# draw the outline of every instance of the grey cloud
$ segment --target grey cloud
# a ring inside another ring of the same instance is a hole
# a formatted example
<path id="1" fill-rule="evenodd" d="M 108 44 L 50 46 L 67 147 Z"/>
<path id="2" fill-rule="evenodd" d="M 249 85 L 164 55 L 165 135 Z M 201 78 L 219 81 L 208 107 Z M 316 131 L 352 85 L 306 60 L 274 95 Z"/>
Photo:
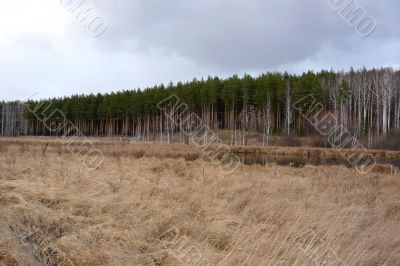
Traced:
<path id="1" fill-rule="evenodd" d="M 100 2 L 99 7 L 106 12 L 108 16 L 113 18 L 108 35 L 109 46 L 113 49 L 121 44 L 133 43 L 135 45 L 119 47 L 142 51 L 154 48 L 164 50 L 168 53 L 174 53 L 191 59 L 201 65 L 215 66 L 232 70 L 265 68 L 276 65 L 300 61 L 316 54 L 324 45 L 328 44 L 341 50 L 346 50 L 357 45 L 365 45 L 370 41 L 366 38 L 361 38 L 328 4 L 327 0 L 307 0 L 303 1 L 287 0 L 276 1 L 254 0 L 250 1 L 236 0 L 222 0 L 186 1 L 182 0 L 160 1 L 153 0 L 141 1 L 130 1 Z M 396 7 L 400 5 L 392 1 L 385 1 L 384 5 L 372 0 L 359 2 L 373 15 L 377 16 L 381 29 L 377 29 L 376 36 L 395 33 L 393 21 L 394 17 L 390 18 L 390 14 L 395 13 L 389 7 Z M 371 35 L 371 40 L 378 37 Z"/>
<path id="2" fill-rule="evenodd" d="M 377 20 L 377 28 L 373 34 L 363 39 L 340 16 L 337 11 L 331 9 L 327 0 L 204 0 L 200 1 L 180 0 L 86 0 L 88 5 L 92 5 L 108 25 L 107 31 L 97 38 L 92 38 L 72 15 L 68 15 L 67 27 L 60 29 L 60 36 L 56 36 L 43 30 L 43 34 L 29 32 L 30 26 L 6 36 L 0 36 L 0 99 L 24 98 L 34 92 L 40 92 L 40 97 L 69 95 L 75 93 L 92 93 L 149 86 L 156 84 L 189 80 L 195 77 L 199 78 L 209 75 L 226 75 L 248 73 L 257 74 L 262 71 L 275 70 L 298 72 L 321 68 L 347 69 L 351 66 L 362 67 L 399 66 L 400 54 L 400 32 L 398 11 L 400 4 L 397 0 L 357 0 Z M 0 25 L 6 28 L 10 25 Z"/>

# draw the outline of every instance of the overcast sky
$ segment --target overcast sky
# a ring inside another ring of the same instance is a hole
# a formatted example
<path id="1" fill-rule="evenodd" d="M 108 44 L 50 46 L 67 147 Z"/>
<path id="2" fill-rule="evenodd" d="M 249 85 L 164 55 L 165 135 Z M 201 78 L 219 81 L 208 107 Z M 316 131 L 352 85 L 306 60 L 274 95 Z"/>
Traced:
<path id="1" fill-rule="evenodd" d="M 391 66 L 396 68 L 400 67 L 400 2 L 396 0 L 360 0 L 354 3 L 365 10 L 369 20 L 376 20 L 376 28 L 369 36 L 362 36 L 330 4 L 344 2 L 352 0 L 295 0 L 167 0 L 0 0 L 0 98 L 5 100 L 24 99 L 38 92 L 35 98 L 60 97 L 73 94 L 106 92 L 150 86 L 171 81 L 175 82 L 216 75 L 224 77 L 237 73 L 241 75 L 247 73 L 256 75 L 262 72 L 278 70 L 300 73 L 304 71 L 325 69 L 346 70 L 350 68 Z M 91 8 L 88 18 L 82 22 L 78 12 L 84 8 Z M 84 1 L 74 12 L 74 4 Z M 87 28 L 88 21 L 94 22 Z"/>

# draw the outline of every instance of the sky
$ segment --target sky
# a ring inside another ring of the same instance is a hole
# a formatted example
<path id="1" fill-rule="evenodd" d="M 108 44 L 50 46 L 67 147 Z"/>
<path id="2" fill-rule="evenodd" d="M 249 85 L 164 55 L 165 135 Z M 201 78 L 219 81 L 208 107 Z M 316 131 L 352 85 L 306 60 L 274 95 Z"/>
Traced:
<path id="1" fill-rule="evenodd" d="M 214 76 L 226 77 L 236 74 L 242 75 L 246 73 L 256 75 L 268 71 L 287 71 L 291 73 L 300 73 L 310 70 L 318 71 L 322 69 L 347 70 L 351 68 L 400 67 L 400 2 L 396 0 L 248 0 L 157 0 L 0 0 L 0 100 L 25 100 L 29 98 L 40 98 L 61 97 L 76 94 L 103 93 L 114 91 L 142 88 L 163 83 L 186 81 Z M 351 10 L 358 11 L 352 16 Z"/>

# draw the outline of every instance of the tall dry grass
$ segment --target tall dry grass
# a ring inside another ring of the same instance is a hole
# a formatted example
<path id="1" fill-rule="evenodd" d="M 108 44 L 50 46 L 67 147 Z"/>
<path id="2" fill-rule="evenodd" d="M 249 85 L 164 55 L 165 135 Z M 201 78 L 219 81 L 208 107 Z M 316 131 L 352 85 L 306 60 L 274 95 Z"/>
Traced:
<path id="1" fill-rule="evenodd" d="M 400 265 L 400 177 L 374 173 L 364 177 L 349 168 L 336 166 L 293 168 L 274 165 L 264 166 L 243 166 L 228 177 L 216 166 L 196 160 L 191 150 L 186 150 L 187 158 L 179 158 L 178 147 L 171 147 L 170 154 L 177 154 L 176 158 L 161 158 L 151 157 L 151 149 L 140 146 L 125 153 L 106 151 L 104 164 L 95 171 L 90 172 L 70 154 L 50 144 L 43 153 L 44 140 L 39 146 L 28 145 L 23 148 L 19 142 L 10 143 L 0 155 L 0 265 L 180 265 L 235 265 Z"/>

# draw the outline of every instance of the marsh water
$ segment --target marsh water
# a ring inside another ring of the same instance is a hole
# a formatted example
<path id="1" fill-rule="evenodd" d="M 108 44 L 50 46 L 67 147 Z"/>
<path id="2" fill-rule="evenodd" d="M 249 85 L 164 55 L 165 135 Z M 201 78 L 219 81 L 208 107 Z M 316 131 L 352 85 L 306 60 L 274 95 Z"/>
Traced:
<path id="1" fill-rule="evenodd" d="M 280 165 L 300 168 L 306 165 L 320 166 L 323 165 L 343 165 L 351 167 L 351 164 L 344 158 L 330 157 L 310 156 L 282 155 L 275 155 L 259 153 L 244 153 L 242 154 L 238 154 L 243 164 L 248 165 L 257 164 L 261 165 L 276 164 Z M 394 166 L 400 168 L 400 159 L 376 158 L 376 164 L 389 164 Z"/>

